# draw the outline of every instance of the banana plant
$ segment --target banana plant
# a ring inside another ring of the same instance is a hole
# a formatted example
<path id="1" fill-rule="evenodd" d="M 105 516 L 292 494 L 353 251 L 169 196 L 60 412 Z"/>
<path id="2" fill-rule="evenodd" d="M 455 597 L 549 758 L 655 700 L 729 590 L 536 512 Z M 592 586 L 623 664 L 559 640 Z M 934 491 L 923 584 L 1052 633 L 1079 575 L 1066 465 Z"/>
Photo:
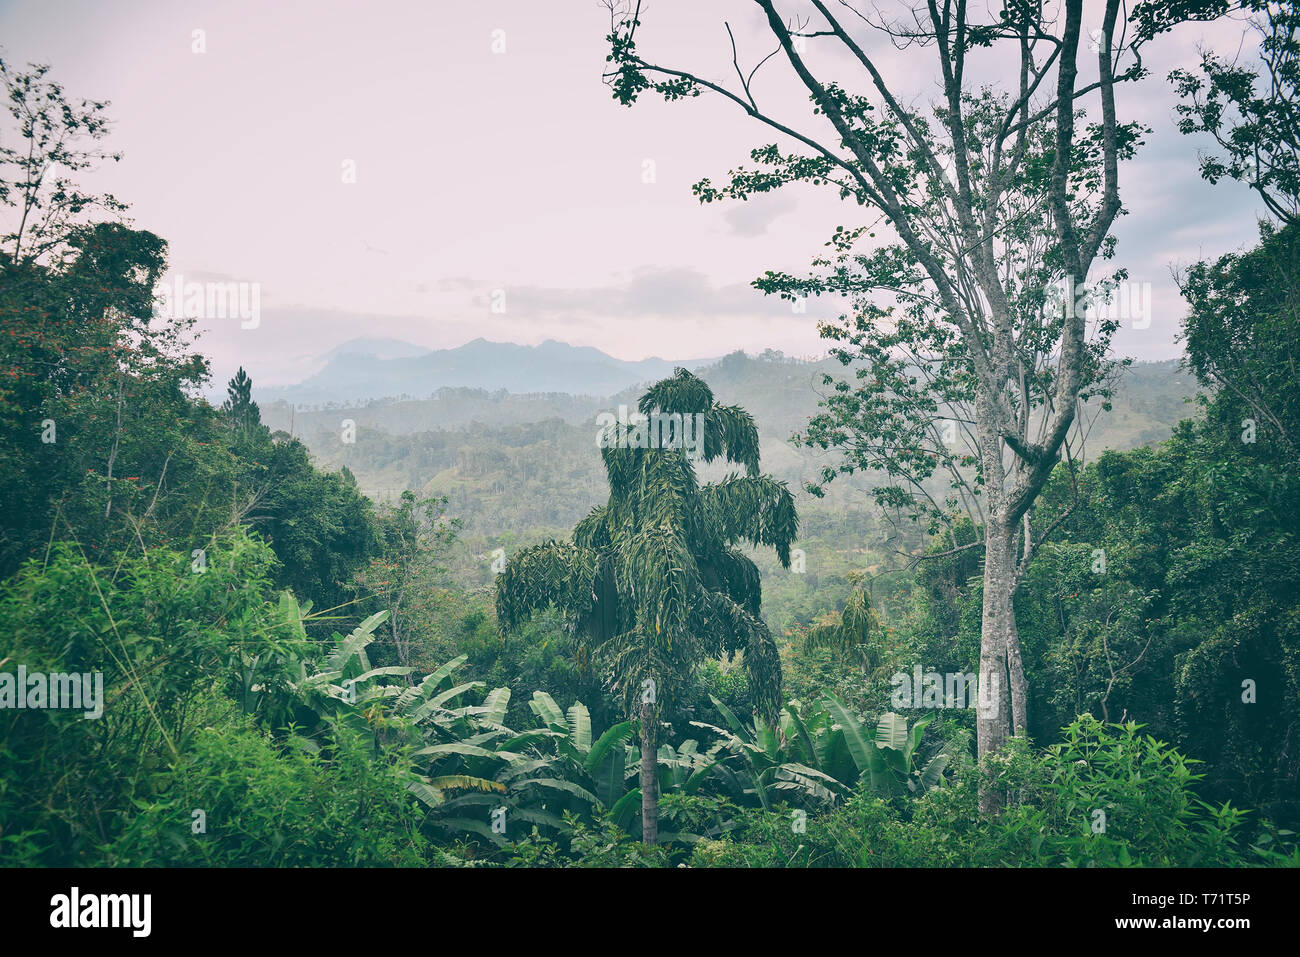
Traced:
<path id="1" fill-rule="evenodd" d="M 300 705 L 316 716 L 316 732 L 327 726 L 343 726 L 360 733 L 377 733 L 372 707 L 375 703 L 398 698 L 402 692 L 401 687 L 376 680 L 387 677 L 405 677 L 411 669 L 402 667 L 373 667 L 365 651 L 374 640 L 374 630 L 388 618 L 388 612 L 382 611 L 368 617 L 345 637 L 334 634 L 335 644 L 317 670 L 308 675 L 305 664 L 299 662 L 298 677 L 289 681 L 288 686 Z"/>
<path id="2" fill-rule="evenodd" d="M 501 688 L 488 693 L 482 706 L 464 709 L 466 717 L 472 719 L 480 730 L 478 736 L 457 739 L 444 753 L 459 755 L 466 763 L 495 760 L 499 763 L 493 779 L 505 788 L 500 794 L 465 794 L 447 801 L 446 809 L 472 815 L 446 819 L 445 825 L 479 833 L 500 844 L 514 835 L 517 822 L 537 827 L 544 833 L 563 833 L 569 830 L 562 817 L 567 810 L 587 817 L 595 808 L 612 806 L 625 795 L 629 761 L 626 743 L 636 732 L 631 722 L 619 723 L 594 740 L 589 711 L 580 701 L 564 712 L 547 692 L 535 691 L 529 705 L 539 724 L 534 728 L 518 732 L 501 725 L 509 699 L 509 689 Z M 493 830 L 487 825 L 487 809 L 505 808 L 506 828 Z"/>
<path id="3" fill-rule="evenodd" d="M 712 782 L 737 801 L 769 809 L 777 799 L 811 808 L 833 806 L 855 788 L 865 786 L 878 795 L 919 794 L 942 783 L 943 772 L 963 745 L 957 738 L 945 745 L 922 767 L 916 766 L 922 736 L 931 719 L 925 718 L 909 727 L 904 717 L 888 711 L 872 726 L 867 724 L 833 695 L 828 694 L 805 713 L 800 701 L 788 702 L 774 727 L 759 719 L 746 726 L 721 702 L 713 701 L 727 728 L 695 722 L 718 735 L 728 755 L 712 769 Z"/>
<path id="4" fill-rule="evenodd" d="M 640 750 L 633 742 L 637 735 L 636 723 L 629 721 L 617 723 L 594 740 L 588 709 L 579 701 L 564 713 L 547 693 L 539 691 L 533 693 L 530 708 L 539 720 L 539 729 L 525 734 L 539 735 L 529 742 L 536 747 L 549 739 L 554 749 L 555 773 L 572 782 L 583 782 L 596 796 L 598 806 L 608 810 L 614 822 L 632 835 L 638 834 L 641 793 L 636 781 L 640 771 Z M 707 752 L 700 751 L 698 741 L 689 738 L 676 747 L 666 743 L 657 748 L 656 763 L 659 794 L 692 793 L 698 789 L 715 761 L 720 745 Z M 659 831 L 658 840 L 667 842 L 696 840 L 700 836 L 674 830 Z"/>
<path id="5" fill-rule="evenodd" d="M 955 755 L 964 751 L 964 742 L 958 737 L 951 739 L 922 767 L 917 766 L 918 751 L 925 728 L 933 721 L 932 717 L 923 718 L 909 727 L 906 718 L 894 712 L 882 713 L 874 728 L 866 725 L 837 698 L 827 693 L 824 699 L 826 711 L 834 721 L 827 733 L 842 738 L 844 746 L 857 770 L 856 786 L 865 781 L 873 792 L 882 797 L 891 797 L 902 794 L 918 795 L 943 783 L 943 772 Z"/>
<path id="6" fill-rule="evenodd" d="M 589 784 L 600 805 L 610 808 L 625 795 L 632 749 L 626 744 L 637 734 L 633 721 L 618 722 L 594 740 L 589 711 L 582 702 L 576 702 L 567 712 L 562 711 L 550 695 L 542 691 L 535 691 L 530 702 L 530 708 L 539 720 L 540 727 L 532 733 L 538 736 L 538 742 L 549 741 L 566 779 Z"/>
<path id="7" fill-rule="evenodd" d="M 712 759 L 707 769 L 712 784 L 738 803 L 755 804 L 769 810 L 775 801 L 782 799 L 812 806 L 830 806 L 848 791 L 843 783 L 823 769 L 816 745 L 799 715 L 796 702 L 786 705 L 775 727 L 757 717 L 751 725 L 744 725 L 729 708 L 715 698 L 710 698 L 727 727 L 723 728 L 701 722 L 692 723 L 716 734 L 720 740 L 706 754 Z M 730 760 L 720 760 L 719 755 L 725 750 Z"/>

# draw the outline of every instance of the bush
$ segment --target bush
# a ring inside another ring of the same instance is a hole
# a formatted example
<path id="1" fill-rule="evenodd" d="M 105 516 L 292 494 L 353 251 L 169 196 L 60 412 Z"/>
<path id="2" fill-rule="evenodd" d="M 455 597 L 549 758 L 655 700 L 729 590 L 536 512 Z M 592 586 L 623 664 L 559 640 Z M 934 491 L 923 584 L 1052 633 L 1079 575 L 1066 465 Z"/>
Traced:
<path id="1" fill-rule="evenodd" d="M 373 759 L 368 743 L 348 734 L 338 736 L 329 761 L 311 750 L 282 750 L 268 735 L 227 707 L 221 721 L 196 733 L 191 747 L 167 768 L 155 798 L 141 802 L 120 836 L 104 848 L 105 864 L 133 866 L 418 866 L 423 864 L 428 842 L 418 833 L 421 815 L 405 792 L 402 764 Z"/>
<path id="2" fill-rule="evenodd" d="M 946 787 L 933 789 L 917 800 L 883 800 L 858 790 L 843 806 L 801 822 L 790 809 L 739 811 L 730 840 L 696 843 L 688 863 L 693 867 L 806 867 L 1189 866 L 1300 865 L 1292 835 L 1262 823 L 1249 827 L 1248 813 L 1227 805 L 1213 806 L 1196 798 L 1194 762 L 1139 730 L 1139 725 L 1108 726 L 1086 715 L 1063 730 L 1063 742 L 1034 754 L 1022 738 Z M 996 817 L 979 814 L 979 781 L 988 780 L 1007 804 Z"/>

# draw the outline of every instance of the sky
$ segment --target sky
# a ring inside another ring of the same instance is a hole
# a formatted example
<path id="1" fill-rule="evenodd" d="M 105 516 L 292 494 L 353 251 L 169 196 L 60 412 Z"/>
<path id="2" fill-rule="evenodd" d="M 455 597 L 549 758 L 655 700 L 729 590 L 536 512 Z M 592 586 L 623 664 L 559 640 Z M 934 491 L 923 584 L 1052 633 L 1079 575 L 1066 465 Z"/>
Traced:
<path id="1" fill-rule="evenodd" d="M 325 351 L 354 338 L 389 337 L 431 348 L 452 347 L 479 337 L 534 345 L 548 338 L 598 348 L 616 357 L 688 359 L 775 348 L 797 356 L 826 352 L 815 325 L 835 312 L 815 301 L 799 314 L 748 285 L 765 271 L 804 269 L 836 226 L 862 224 L 863 211 L 824 190 L 801 186 L 736 204 L 699 204 L 690 185 L 707 176 L 718 182 L 754 148 L 777 138 L 731 104 L 711 96 L 670 104 L 648 96 L 631 109 L 616 104 L 602 80 L 610 15 L 597 0 L 437 2 L 236 0 L 37 0 L 0 3 L 0 54 L 12 63 L 45 62 L 70 95 L 111 100 L 108 147 L 126 156 L 82 179 L 130 204 L 133 223 L 169 240 L 171 273 L 185 281 L 246 282 L 258 292 L 259 321 L 205 320 L 201 342 L 218 384 L 243 365 L 259 386 L 289 385 L 316 370 Z M 1235 183 L 1206 184 L 1197 174 L 1197 150 L 1208 144 L 1176 132 L 1169 70 L 1195 65 L 1199 44 L 1231 55 L 1243 47 L 1242 23 L 1188 24 L 1147 48 L 1148 78 L 1117 93 L 1119 118 L 1140 120 L 1153 129 L 1142 152 L 1121 170 L 1121 196 L 1129 213 L 1117 223 L 1118 263 L 1152 291 L 1150 324 L 1125 324 L 1115 338 L 1116 352 L 1141 359 L 1173 359 L 1182 308 L 1170 269 L 1253 244 L 1263 207 L 1249 190 Z M 772 49 L 760 11 L 746 0 L 657 0 L 647 5 L 639 46 L 646 58 L 734 81 L 724 20 L 731 24 L 746 70 Z M 939 91 L 927 56 L 878 44 L 867 47 L 908 102 L 923 105 Z M 773 59 L 753 86 L 763 108 L 802 124 L 809 108 L 785 65 Z M 828 53 L 818 64 L 836 77 L 853 65 Z"/>

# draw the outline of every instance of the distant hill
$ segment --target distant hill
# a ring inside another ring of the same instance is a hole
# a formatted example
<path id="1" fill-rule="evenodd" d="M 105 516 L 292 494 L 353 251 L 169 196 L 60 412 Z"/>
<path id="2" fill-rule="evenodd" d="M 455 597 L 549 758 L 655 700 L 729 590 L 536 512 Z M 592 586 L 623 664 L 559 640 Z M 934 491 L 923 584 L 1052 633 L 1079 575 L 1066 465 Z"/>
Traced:
<path id="1" fill-rule="evenodd" d="M 634 361 L 619 360 L 595 348 L 574 346 L 549 339 L 536 347 L 477 339 L 453 349 L 430 350 L 394 339 L 355 339 L 327 353 L 322 369 L 296 385 L 254 390 L 259 403 L 286 402 L 298 405 L 363 402 L 367 400 L 405 396 L 425 398 L 444 388 L 507 390 L 513 393 L 567 393 L 573 395 L 603 396 L 668 375 L 680 364 L 699 365 L 713 360 L 668 360 L 655 357 Z"/>
<path id="2" fill-rule="evenodd" d="M 595 443 L 597 413 L 634 405 L 642 390 L 638 385 L 602 398 L 556 392 L 520 394 L 504 389 L 444 388 L 426 399 L 396 398 L 311 409 L 280 402 L 262 403 L 262 421 L 272 429 L 287 431 L 303 440 L 324 467 L 349 467 L 364 490 L 380 499 L 391 499 L 406 487 L 441 493 L 460 489 L 464 508 L 478 511 L 477 531 L 488 534 L 506 527 L 571 524 L 604 494 L 604 478 Z M 721 402 L 744 406 L 754 417 L 760 432 L 764 468 L 797 487 L 817 473 L 827 454 L 792 446 L 788 440 L 818 412 L 819 397 L 829 389 L 820 382 L 823 372 L 842 377 L 845 370 L 835 361 L 795 362 L 772 352 L 756 358 L 738 352 L 695 370 L 707 380 Z M 1193 414 L 1186 398 L 1195 393 L 1195 380 L 1174 362 L 1138 363 L 1123 373 L 1109 412 L 1102 412 L 1096 400 L 1085 407 L 1084 420 L 1091 423 L 1086 452 L 1090 459 L 1105 449 L 1125 450 L 1165 439 L 1179 420 Z M 488 476 L 504 498 L 491 510 L 473 496 Z M 356 424 L 356 442 L 343 445 L 340 430 L 345 418 Z M 873 482 L 871 475 L 838 486 Z"/>
<path id="3" fill-rule="evenodd" d="M 682 365 L 704 376 L 721 402 L 740 404 L 753 414 L 765 442 L 782 446 L 816 414 L 819 397 L 829 390 L 821 382 L 823 373 L 842 378 L 846 371 L 836 360 L 795 361 L 772 351 L 756 358 L 737 352 L 715 361 L 700 360 L 671 363 L 655 359 L 643 361 L 662 365 L 659 371 L 636 383 L 601 393 L 576 394 L 563 390 L 525 390 L 521 387 L 444 387 L 357 402 L 275 400 L 276 389 L 258 392 L 264 422 L 273 429 L 287 430 L 307 441 L 314 451 L 332 459 L 334 454 L 312 441 L 318 433 L 337 432 L 341 418 L 351 418 L 359 427 L 396 437 L 429 431 L 468 429 L 481 432 L 556 419 L 579 428 L 592 423 L 599 412 L 616 410 L 619 404 L 634 405 L 646 382 L 670 373 L 675 365 Z M 1124 450 L 1164 439 L 1177 421 L 1192 414 L 1185 400 L 1195 393 L 1195 380 L 1172 361 L 1136 363 L 1124 371 L 1110 412 L 1099 414 L 1091 431 L 1088 446 L 1095 451 L 1105 448 Z M 550 346 L 565 355 L 587 351 L 552 342 L 535 348 L 538 362 Z M 1087 417 L 1090 422 L 1099 410 L 1091 402 Z M 588 352 L 617 363 L 596 349 Z"/>

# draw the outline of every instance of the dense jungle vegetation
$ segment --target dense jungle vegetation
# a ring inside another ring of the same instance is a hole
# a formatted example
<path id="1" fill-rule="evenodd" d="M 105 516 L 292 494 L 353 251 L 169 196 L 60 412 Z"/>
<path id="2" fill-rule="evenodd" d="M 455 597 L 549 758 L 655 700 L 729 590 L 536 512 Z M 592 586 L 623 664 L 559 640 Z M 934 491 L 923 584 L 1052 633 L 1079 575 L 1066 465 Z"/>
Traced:
<path id="1" fill-rule="evenodd" d="M 103 673 L 103 718 L 72 711 L 0 709 L 0 865 L 629 866 L 1300 866 L 1300 371 L 1300 226 L 1286 214 L 1261 223 L 1257 245 L 1198 262 L 1182 273 L 1184 362 L 1179 368 L 1119 367 L 1087 402 L 1101 424 L 1088 461 L 1058 461 L 1026 516 L 1027 528 L 1050 529 L 1012 594 L 1027 691 L 1027 727 L 979 758 L 976 709 L 917 694 L 899 702 L 899 676 L 980 674 L 984 560 L 976 524 L 919 521 L 862 473 L 809 490 L 848 417 L 832 381 L 865 368 L 863 349 L 810 366 L 739 353 L 601 402 L 700 420 L 699 451 L 597 443 L 595 409 L 570 396 L 546 399 L 544 415 L 492 414 L 503 398 L 457 390 L 451 419 L 377 403 L 353 446 L 334 441 L 335 409 L 286 431 L 282 410 L 260 410 L 242 368 L 219 408 L 198 397 L 211 372 L 188 319 L 158 317 L 152 291 L 167 269 L 167 240 L 127 224 L 116 199 L 81 193 L 74 174 L 102 156 L 103 104 L 69 100 L 44 74 L 3 65 L 10 100 L 39 119 L 13 124 L 70 177 L 41 192 L 6 179 L 0 200 L 26 223 L 0 247 L 0 671 Z M 5 146 L 5 162 L 23 170 L 25 147 Z"/>

